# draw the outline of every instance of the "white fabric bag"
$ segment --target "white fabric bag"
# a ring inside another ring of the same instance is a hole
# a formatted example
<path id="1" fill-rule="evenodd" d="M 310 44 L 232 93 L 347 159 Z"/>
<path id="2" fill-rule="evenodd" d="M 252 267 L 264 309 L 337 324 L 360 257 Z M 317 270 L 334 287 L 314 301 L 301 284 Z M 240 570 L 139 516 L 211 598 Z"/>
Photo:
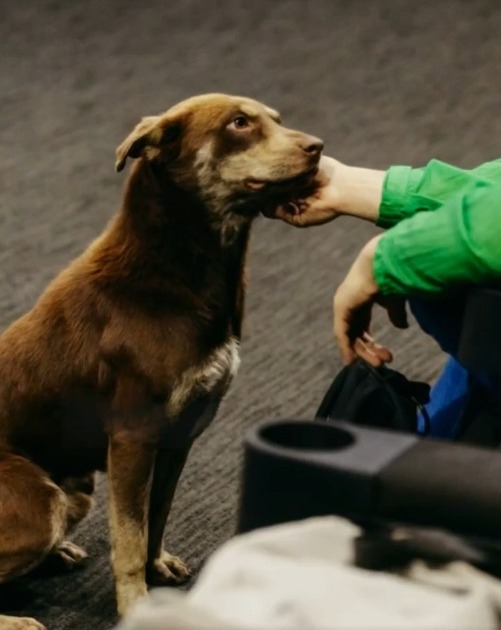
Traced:
<path id="1" fill-rule="evenodd" d="M 348 521 L 335 517 L 322 517 L 259 530 L 233 538 L 216 552 L 203 569 L 195 586 L 187 593 L 165 588 L 153 591 L 148 598 L 139 604 L 128 619 L 120 624 L 119 630 L 286 630 L 422 630 L 501 630 L 501 582 L 464 563 L 453 563 L 435 569 L 420 561 L 414 561 L 403 573 L 395 574 L 366 571 L 352 566 L 352 541 L 361 531 Z"/>

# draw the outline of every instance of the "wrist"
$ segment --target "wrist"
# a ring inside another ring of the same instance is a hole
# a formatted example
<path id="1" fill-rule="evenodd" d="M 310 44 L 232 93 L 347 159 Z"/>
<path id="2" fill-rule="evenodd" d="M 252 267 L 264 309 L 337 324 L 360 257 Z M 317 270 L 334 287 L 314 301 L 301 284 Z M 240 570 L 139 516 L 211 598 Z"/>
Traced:
<path id="1" fill-rule="evenodd" d="M 359 262 L 363 276 L 366 280 L 366 286 L 367 292 L 371 295 L 376 295 L 380 291 L 378 283 L 377 284 L 374 268 L 374 262 L 378 244 L 383 235 L 384 234 L 380 234 L 368 241 L 359 254 Z"/>
<path id="2" fill-rule="evenodd" d="M 336 166 L 334 175 L 338 198 L 337 203 L 337 209 L 342 214 L 357 217 L 375 223 L 379 216 L 379 210 L 382 198 L 383 188 L 386 171 L 349 166 L 338 162 Z"/>

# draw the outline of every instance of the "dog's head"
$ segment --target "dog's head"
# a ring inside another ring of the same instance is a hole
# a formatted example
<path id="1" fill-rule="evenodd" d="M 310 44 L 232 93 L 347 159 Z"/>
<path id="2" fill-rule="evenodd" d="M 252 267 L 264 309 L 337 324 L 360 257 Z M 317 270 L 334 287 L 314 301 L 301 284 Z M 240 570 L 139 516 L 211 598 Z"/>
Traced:
<path id="1" fill-rule="evenodd" d="M 323 146 L 322 141 L 315 137 L 282 126 L 278 112 L 252 99 L 221 94 L 209 94 L 191 98 L 176 105 L 162 115 L 143 118 L 118 148 L 116 154 L 116 170 L 122 170 L 128 158 L 142 158 L 157 165 L 179 187 L 194 193 L 214 210 L 257 213 L 263 205 L 295 191 L 314 177 Z"/>

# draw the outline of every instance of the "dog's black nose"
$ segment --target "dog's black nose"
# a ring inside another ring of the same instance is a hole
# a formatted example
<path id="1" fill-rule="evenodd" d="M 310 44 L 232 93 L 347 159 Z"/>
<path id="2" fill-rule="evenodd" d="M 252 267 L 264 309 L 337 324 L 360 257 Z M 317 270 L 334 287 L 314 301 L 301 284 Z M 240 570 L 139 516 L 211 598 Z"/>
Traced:
<path id="1" fill-rule="evenodd" d="M 324 142 L 318 138 L 313 136 L 307 135 L 304 139 L 302 143 L 302 148 L 304 152 L 310 155 L 317 155 L 323 150 L 324 146 Z"/>

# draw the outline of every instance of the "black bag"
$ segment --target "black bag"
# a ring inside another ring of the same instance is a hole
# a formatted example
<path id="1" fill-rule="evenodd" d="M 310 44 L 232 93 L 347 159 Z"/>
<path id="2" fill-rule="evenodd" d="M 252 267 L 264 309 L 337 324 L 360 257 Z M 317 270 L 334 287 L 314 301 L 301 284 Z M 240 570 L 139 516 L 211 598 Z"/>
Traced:
<path id="1" fill-rule="evenodd" d="M 422 411 L 426 426 L 419 434 L 426 435 L 429 431 L 429 419 L 423 406 L 429 401 L 430 386 L 426 383 L 408 380 L 404 375 L 387 367 L 376 368 L 361 359 L 356 359 L 353 363 L 343 368 L 334 380 L 323 399 L 316 414 L 316 419 L 335 420 L 377 428 L 395 430 L 410 433 L 418 433 L 417 426 L 418 410 Z"/>

